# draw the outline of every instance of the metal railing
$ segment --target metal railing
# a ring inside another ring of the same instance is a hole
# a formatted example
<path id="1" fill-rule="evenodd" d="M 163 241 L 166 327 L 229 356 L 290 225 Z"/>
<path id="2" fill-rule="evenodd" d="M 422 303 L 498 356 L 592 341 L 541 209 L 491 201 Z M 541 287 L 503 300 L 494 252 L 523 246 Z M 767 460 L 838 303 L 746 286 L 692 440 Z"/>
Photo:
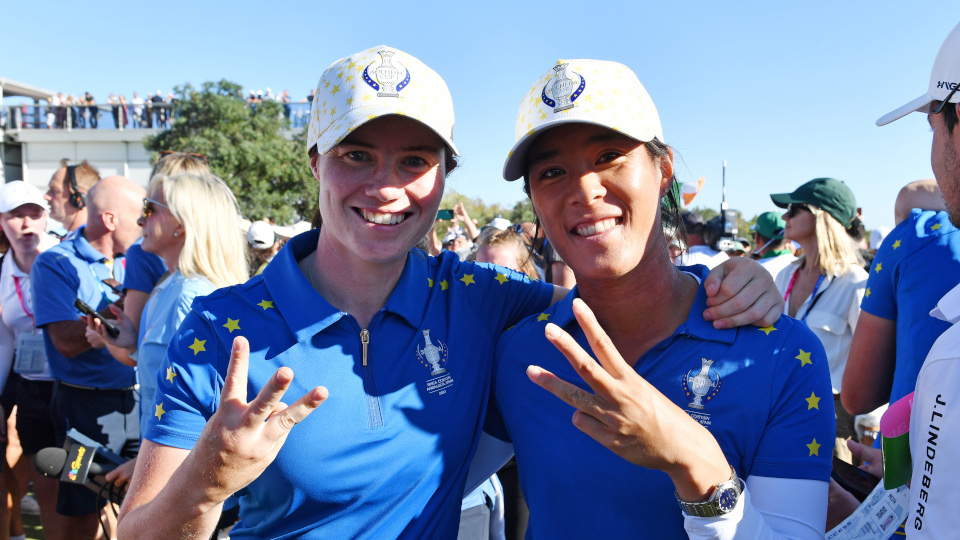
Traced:
<path id="1" fill-rule="evenodd" d="M 34 129 L 58 130 L 91 129 L 110 129 L 115 130 L 138 129 L 166 129 L 171 126 L 176 114 L 174 103 L 157 103 L 148 101 L 141 104 L 54 105 L 29 103 L 3 106 L 0 110 L 0 129 L 10 131 Z M 281 103 L 281 116 L 290 122 L 290 127 L 295 129 L 302 128 L 309 120 L 311 103 Z"/>

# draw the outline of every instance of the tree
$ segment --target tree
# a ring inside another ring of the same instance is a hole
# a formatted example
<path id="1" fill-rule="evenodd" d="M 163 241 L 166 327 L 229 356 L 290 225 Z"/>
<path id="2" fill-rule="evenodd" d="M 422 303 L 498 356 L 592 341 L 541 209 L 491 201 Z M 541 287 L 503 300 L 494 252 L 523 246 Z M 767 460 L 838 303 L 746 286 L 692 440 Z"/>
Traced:
<path id="1" fill-rule="evenodd" d="M 226 80 L 205 82 L 199 91 L 188 84 L 175 88 L 174 122 L 171 128 L 147 139 L 144 147 L 155 152 L 167 150 L 204 154 L 212 172 L 224 180 L 231 189 L 239 202 L 241 214 L 249 220 L 270 219 L 279 224 L 287 224 L 302 220 L 310 220 L 316 207 L 317 189 L 306 154 L 305 130 L 291 141 L 282 135 L 281 129 L 287 127 L 281 104 L 271 101 L 248 107 L 242 99 L 240 85 Z"/>

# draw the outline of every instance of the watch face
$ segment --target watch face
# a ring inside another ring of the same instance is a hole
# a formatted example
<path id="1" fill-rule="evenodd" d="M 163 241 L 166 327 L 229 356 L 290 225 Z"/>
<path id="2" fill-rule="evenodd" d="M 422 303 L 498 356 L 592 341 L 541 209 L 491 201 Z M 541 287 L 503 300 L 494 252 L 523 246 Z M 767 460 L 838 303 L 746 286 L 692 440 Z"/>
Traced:
<path id="1" fill-rule="evenodd" d="M 717 500 L 717 503 L 720 511 L 725 514 L 730 512 L 735 508 L 738 499 L 736 491 L 733 487 L 728 487 L 721 493 Z"/>

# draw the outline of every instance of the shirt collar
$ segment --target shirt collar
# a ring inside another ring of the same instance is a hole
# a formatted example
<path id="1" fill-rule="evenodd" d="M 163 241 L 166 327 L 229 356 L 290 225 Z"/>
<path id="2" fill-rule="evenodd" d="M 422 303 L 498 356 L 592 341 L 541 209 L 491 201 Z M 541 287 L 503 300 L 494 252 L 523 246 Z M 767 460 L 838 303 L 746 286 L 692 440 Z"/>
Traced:
<path id="1" fill-rule="evenodd" d="M 93 247 L 81 233 L 76 236 L 73 240 L 74 248 L 78 255 L 89 263 L 100 262 L 108 259 L 105 256 Z"/>
<path id="2" fill-rule="evenodd" d="M 960 322 L 960 284 L 945 294 L 939 301 L 934 309 L 930 311 L 930 315 L 938 319 L 954 324 Z"/>

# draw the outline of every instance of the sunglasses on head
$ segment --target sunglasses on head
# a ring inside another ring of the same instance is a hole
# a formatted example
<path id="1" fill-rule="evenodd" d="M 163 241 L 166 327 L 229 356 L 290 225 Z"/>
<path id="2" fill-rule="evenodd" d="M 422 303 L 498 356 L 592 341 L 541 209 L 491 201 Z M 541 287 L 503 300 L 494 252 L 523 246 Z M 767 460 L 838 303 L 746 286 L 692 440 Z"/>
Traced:
<path id="1" fill-rule="evenodd" d="M 151 217 L 155 210 L 155 206 L 166 208 L 170 208 L 168 206 L 151 199 L 147 198 L 143 198 L 143 217 L 147 218 Z"/>
<path id="2" fill-rule="evenodd" d="M 787 215 L 791 218 L 795 217 L 800 211 L 804 211 L 811 212 L 809 205 L 798 203 L 790 203 L 787 207 Z"/>

